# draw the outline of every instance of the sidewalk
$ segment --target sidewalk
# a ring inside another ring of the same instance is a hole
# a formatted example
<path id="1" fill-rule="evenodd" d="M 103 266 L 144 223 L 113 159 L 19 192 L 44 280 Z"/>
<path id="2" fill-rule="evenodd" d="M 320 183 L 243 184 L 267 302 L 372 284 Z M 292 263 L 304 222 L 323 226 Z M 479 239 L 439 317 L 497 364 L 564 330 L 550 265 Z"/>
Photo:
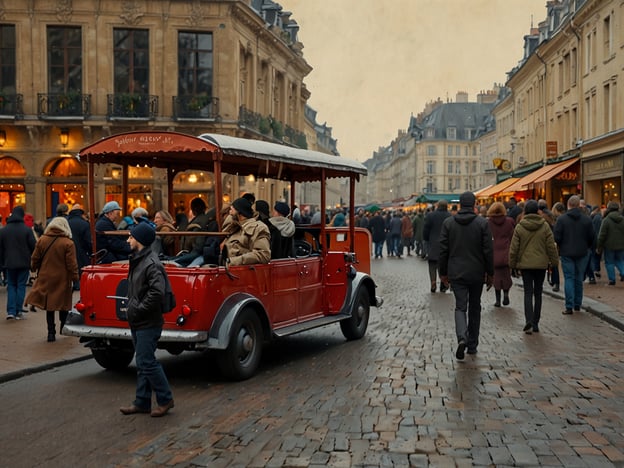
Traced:
<path id="1" fill-rule="evenodd" d="M 43 311 L 24 313 L 25 320 L 6 320 L 6 306 L 7 292 L 5 287 L 0 287 L 0 383 L 16 379 L 28 374 L 38 372 L 69 363 L 91 358 L 91 351 L 78 342 L 78 338 L 62 336 L 58 332 L 59 322 L 57 313 L 55 319 L 57 326 L 56 342 L 47 343 L 47 336 L 46 313 Z M 79 292 L 74 292 L 74 304 L 79 298 Z"/>
<path id="2" fill-rule="evenodd" d="M 6 288 L 0 286 L 0 384 L 23 376 L 66 364 L 91 358 L 91 352 L 80 343 L 76 337 L 67 337 L 57 333 L 55 342 L 50 343 L 46 341 L 47 336 L 46 315 L 44 311 L 24 313 L 25 320 L 6 321 Z M 605 272 L 595 285 L 584 284 L 584 294 L 583 309 L 599 317 L 624 331 L 624 282 L 618 281 L 615 286 L 608 286 Z M 562 301 L 561 309 L 563 312 L 563 291 L 555 293 L 549 285 L 545 284 L 544 293 Z M 514 278 L 514 285 L 521 288 L 521 280 Z M 73 303 L 79 300 L 79 292 L 75 292 Z M 58 315 L 56 320 L 58 328 Z"/>

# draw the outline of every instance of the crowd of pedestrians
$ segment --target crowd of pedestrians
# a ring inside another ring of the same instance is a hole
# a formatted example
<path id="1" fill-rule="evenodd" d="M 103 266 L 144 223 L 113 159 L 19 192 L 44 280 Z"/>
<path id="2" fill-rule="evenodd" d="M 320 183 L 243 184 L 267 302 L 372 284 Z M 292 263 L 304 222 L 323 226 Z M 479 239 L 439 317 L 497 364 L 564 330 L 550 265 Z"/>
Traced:
<path id="1" fill-rule="evenodd" d="M 468 287 L 462 274 L 478 268 L 478 283 L 494 286 L 494 307 L 510 306 L 509 292 L 513 283 L 512 276 L 521 277 L 524 293 L 523 309 L 525 317 L 524 334 L 539 333 L 543 288 L 549 284 L 556 293 L 563 287 L 564 297 L 563 315 L 571 315 L 582 307 L 584 284 L 593 285 L 601 275 L 603 261 L 609 286 L 616 286 L 618 280 L 624 283 L 624 216 L 620 202 L 611 201 L 605 206 L 589 206 L 577 195 L 570 196 L 565 203 L 556 202 L 549 208 L 545 199 L 518 201 L 512 197 L 507 201 L 478 206 L 466 193 L 460 197 L 459 206 L 455 205 L 449 210 L 449 203 L 443 199 L 425 209 L 417 209 L 411 213 L 401 210 L 380 210 L 370 213 L 360 212 L 355 220 L 368 218 L 363 224 L 371 231 L 375 259 L 382 258 L 385 244 L 387 257 L 418 256 L 428 262 L 431 292 L 452 290 L 456 297 L 456 321 L 458 342 L 457 357 L 475 352 L 478 341 L 478 319 L 480 307 L 475 298 L 481 294 L 475 283 Z M 492 243 L 492 267 L 490 271 L 488 247 L 476 241 L 471 241 L 468 232 L 459 229 L 463 220 L 486 218 L 487 231 Z M 479 258 L 470 256 L 478 249 L 482 249 Z M 411 231 L 404 228 L 411 224 Z M 453 269 L 460 265 L 459 272 Z M 411 240 L 405 238 L 411 233 Z"/>

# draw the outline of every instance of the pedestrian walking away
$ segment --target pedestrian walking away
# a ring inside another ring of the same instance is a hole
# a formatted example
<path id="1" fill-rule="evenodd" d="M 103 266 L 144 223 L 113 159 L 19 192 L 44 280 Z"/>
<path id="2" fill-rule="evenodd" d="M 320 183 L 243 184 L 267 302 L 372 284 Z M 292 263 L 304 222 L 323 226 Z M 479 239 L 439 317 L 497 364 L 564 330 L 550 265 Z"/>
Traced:
<path id="1" fill-rule="evenodd" d="M 557 267 L 558 261 L 558 253 L 551 228 L 545 219 L 538 214 L 538 203 L 534 200 L 529 200 L 525 203 L 524 214 L 514 231 L 509 252 L 509 263 L 511 268 L 521 270 L 524 292 L 524 302 L 525 324 L 523 331 L 528 334 L 539 331 L 539 323 L 541 316 L 543 286 L 546 273 L 549 265 Z"/>
<path id="2" fill-rule="evenodd" d="M 598 237 L 597 246 L 598 255 L 604 251 L 605 267 L 608 278 L 608 284 L 615 287 L 616 281 L 615 269 L 617 268 L 620 277 L 620 281 L 624 281 L 624 217 L 620 211 L 620 206 L 618 202 L 612 201 L 608 203 L 605 217 L 601 225 Z"/>
<path id="3" fill-rule="evenodd" d="M 23 319 L 23 307 L 27 285 L 30 273 L 30 260 L 36 244 L 35 236 L 32 229 L 27 226 L 24 221 L 25 212 L 21 206 L 16 206 L 7 220 L 6 226 L 0 230 L 0 264 L 5 270 L 7 285 L 7 320 Z"/>
<path id="4" fill-rule="evenodd" d="M 593 226 L 590 218 L 580 207 L 580 199 L 576 194 L 568 199 L 567 205 L 568 209 L 565 213 L 558 217 L 554 229 L 554 235 L 555 241 L 559 247 L 559 253 L 564 279 L 565 309 L 562 314 L 569 315 L 576 311 L 580 311 L 583 297 L 583 280 L 589 258 L 589 252 L 594 244 L 595 236 Z"/>
<path id="5" fill-rule="evenodd" d="M 423 238 L 427 245 L 427 256 L 432 294 L 437 288 L 438 267 L 439 247 L 439 238 L 443 222 L 452 215 L 448 211 L 448 202 L 442 198 L 438 203 L 436 209 L 426 215 L 423 230 Z M 447 286 L 442 281 L 440 287 L 440 291 L 445 293 Z"/>
<path id="6" fill-rule="evenodd" d="M 72 302 L 73 283 L 78 280 L 78 267 L 75 244 L 72 239 L 72 232 L 66 217 L 57 216 L 51 219 L 37 243 L 31 259 L 30 270 L 38 273 L 32 288 L 26 298 L 25 303 L 37 307 L 46 311 L 47 333 L 47 342 L 54 342 L 56 334 L 55 311 L 59 311 L 60 332 L 65 324 Z"/>
<path id="7" fill-rule="evenodd" d="M 163 267 L 156 253 L 152 251 L 151 246 L 156 237 L 155 228 L 149 223 L 142 222 L 134 226 L 127 241 L 131 248 L 132 253 L 129 260 L 127 316 L 134 346 L 137 371 L 136 398 L 130 406 L 120 408 L 121 414 L 151 413 L 152 418 L 164 416 L 174 405 L 173 395 L 163 368 L 155 356 L 158 341 L 162 333 L 164 305 L 163 298 L 168 280 Z M 156 396 L 157 407 L 152 410 L 152 392 Z"/>
<path id="8" fill-rule="evenodd" d="M 494 202 L 487 212 L 488 222 L 493 237 L 494 279 L 493 285 L 495 292 L 495 307 L 501 307 L 501 289 L 503 293 L 502 305 L 506 306 L 510 304 L 509 295 L 509 291 L 512 285 L 511 270 L 509 264 L 509 248 L 514 231 L 515 224 L 511 217 L 507 216 L 503 203 L 499 202 Z"/>
<path id="9" fill-rule="evenodd" d="M 464 192 L 460 197 L 460 208 L 457 214 L 444 220 L 439 238 L 439 267 L 441 280 L 447 288 L 450 282 L 455 298 L 455 328 L 457 339 L 456 359 L 464 359 L 464 350 L 471 354 L 476 354 L 479 342 L 481 311 L 481 297 L 484 281 L 489 290 L 493 282 L 494 269 L 492 236 L 487 220 L 476 213 L 476 198 L 472 192 Z"/>

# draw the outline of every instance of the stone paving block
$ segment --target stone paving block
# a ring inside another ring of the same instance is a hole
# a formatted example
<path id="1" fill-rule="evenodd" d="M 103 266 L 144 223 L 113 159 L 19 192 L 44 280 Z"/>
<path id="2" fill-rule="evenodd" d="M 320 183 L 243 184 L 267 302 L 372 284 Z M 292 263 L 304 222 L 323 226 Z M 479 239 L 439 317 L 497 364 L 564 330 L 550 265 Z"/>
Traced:
<path id="1" fill-rule="evenodd" d="M 602 447 L 600 448 L 602 452 L 611 462 L 616 463 L 622 464 L 624 467 L 624 452 L 616 447 L 612 447 L 608 446 L 609 447 Z M 623 447 L 619 447 L 624 450 L 624 445 Z"/>
<path id="2" fill-rule="evenodd" d="M 510 451 L 509 451 L 507 447 L 499 446 L 501 447 L 490 447 L 489 450 L 490 457 L 495 465 L 513 465 L 514 461 Z"/>
<path id="3" fill-rule="evenodd" d="M 508 448 L 514 460 L 516 465 L 537 465 L 537 458 L 532 449 L 528 444 L 510 444 Z"/>

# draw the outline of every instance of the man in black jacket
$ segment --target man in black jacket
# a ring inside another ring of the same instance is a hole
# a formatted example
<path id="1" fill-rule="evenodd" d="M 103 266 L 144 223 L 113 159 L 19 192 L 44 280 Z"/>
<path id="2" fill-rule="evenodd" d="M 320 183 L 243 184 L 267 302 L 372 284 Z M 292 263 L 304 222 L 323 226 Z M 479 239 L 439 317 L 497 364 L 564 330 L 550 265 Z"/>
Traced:
<path id="1" fill-rule="evenodd" d="M 92 252 L 92 244 L 90 230 L 90 225 L 84 215 L 84 211 L 80 204 L 74 204 L 67 218 L 72 234 L 72 239 L 75 245 L 76 251 L 76 256 L 79 269 L 79 277 L 81 273 L 82 268 L 90 264 L 90 255 Z M 73 290 L 79 290 L 79 281 L 74 283 Z"/>
<path id="2" fill-rule="evenodd" d="M 583 297 L 583 281 L 585 272 L 589 259 L 589 251 L 595 243 L 595 235 L 591 219 L 580 207 L 580 199 L 576 194 L 568 199 L 567 205 L 568 211 L 562 215 L 558 217 L 554 229 L 554 237 L 559 249 L 560 258 L 564 279 L 565 309 L 562 314 L 569 315 L 574 311 L 580 311 Z"/>
<path id="3" fill-rule="evenodd" d="M 472 192 L 464 192 L 460 197 L 460 210 L 456 215 L 444 221 L 440 235 L 440 250 L 438 264 L 441 280 L 447 287 L 450 281 L 455 298 L 455 325 L 458 344 L 456 352 L 457 359 L 463 359 L 466 346 L 469 354 L 476 354 L 480 328 L 481 306 L 481 297 L 484 281 L 491 288 L 494 273 L 493 260 L 493 240 L 486 218 L 478 216 L 475 209 L 476 199 Z"/>
<path id="4" fill-rule="evenodd" d="M 96 248 L 98 251 L 102 250 L 106 252 L 99 263 L 110 263 L 120 260 L 127 260 L 131 251 L 130 247 L 122 237 L 103 234 L 105 231 L 117 231 L 115 222 L 118 221 L 121 213 L 121 208 L 116 201 L 110 201 L 105 204 L 103 208 L 100 216 L 97 220 L 95 225 L 96 235 Z"/>
<path id="5" fill-rule="evenodd" d="M 452 215 L 448 211 L 448 200 L 440 199 L 435 210 L 427 214 L 424 221 L 423 234 L 423 238 L 427 245 L 427 255 L 430 279 L 431 283 L 431 292 L 435 292 L 437 287 L 437 277 L 439 273 L 439 238 L 443 222 Z M 440 287 L 440 291 L 445 293 L 447 287 L 442 281 Z"/>
<path id="6" fill-rule="evenodd" d="M 156 359 L 155 354 L 164 323 L 163 314 L 163 295 L 166 289 L 166 280 L 164 269 L 157 256 L 150 247 L 156 237 L 155 228 L 149 223 L 142 222 L 134 226 L 127 241 L 132 251 L 129 264 L 127 316 L 136 353 L 137 379 L 136 398 L 130 406 L 119 408 L 124 415 L 140 413 L 151 413 L 152 418 L 164 416 L 174 405 L 173 396 L 167 378 L 161 365 Z M 156 394 L 157 408 L 152 410 L 152 392 Z"/>
<path id="7" fill-rule="evenodd" d="M 6 226 L 0 230 L 0 266 L 6 268 L 7 292 L 7 320 L 23 318 L 22 314 L 26 288 L 30 270 L 30 261 L 36 242 L 33 232 L 24 222 L 25 211 L 21 206 L 16 206 L 7 220 Z"/>

